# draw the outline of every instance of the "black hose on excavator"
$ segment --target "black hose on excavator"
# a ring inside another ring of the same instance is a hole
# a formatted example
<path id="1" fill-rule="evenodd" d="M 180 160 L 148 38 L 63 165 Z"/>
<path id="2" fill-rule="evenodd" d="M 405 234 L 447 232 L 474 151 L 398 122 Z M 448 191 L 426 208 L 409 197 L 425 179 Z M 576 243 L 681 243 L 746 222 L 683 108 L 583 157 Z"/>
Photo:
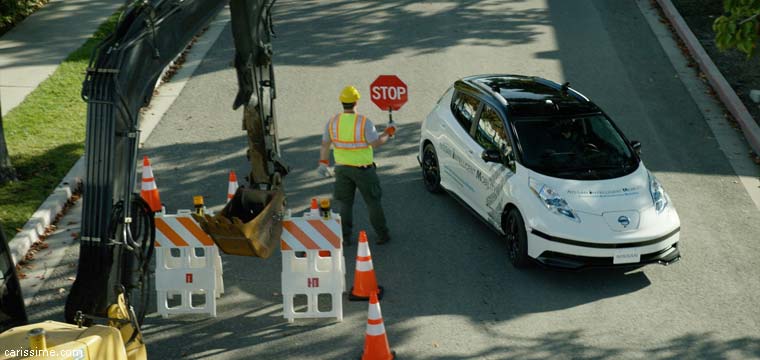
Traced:
<path id="1" fill-rule="evenodd" d="M 203 27 L 207 25 L 227 3 L 211 0 L 147 0 L 143 1 L 128 1 L 114 32 L 97 47 L 90 60 L 82 90 L 82 98 L 88 103 L 85 149 L 85 168 L 80 253 L 76 279 L 66 300 L 65 320 L 74 324 L 77 312 L 103 317 L 106 313 L 108 306 L 115 303 L 114 287 L 121 284 L 128 290 L 139 290 L 134 299 L 142 319 L 145 313 L 149 288 L 148 266 L 153 246 L 152 236 L 147 228 L 149 221 L 142 205 L 133 202 L 140 197 L 133 195 L 139 138 L 139 109 L 148 104 L 154 92 L 155 84 L 161 73 Z"/>
<path id="2" fill-rule="evenodd" d="M 151 280 L 150 265 L 155 247 L 155 239 L 156 235 L 154 213 L 147 202 L 141 198 L 139 194 L 134 194 L 131 209 L 131 222 L 126 226 L 121 227 L 121 220 L 125 218 L 123 202 L 117 203 L 114 207 L 108 229 L 112 238 L 117 238 L 116 233 L 121 228 L 124 232 L 121 256 L 122 258 L 119 276 L 128 296 L 131 305 L 135 305 L 138 324 L 142 325 L 147 312 L 150 291 L 152 287 Z M 140 300 L 135 304 L 134 299 Z"/>

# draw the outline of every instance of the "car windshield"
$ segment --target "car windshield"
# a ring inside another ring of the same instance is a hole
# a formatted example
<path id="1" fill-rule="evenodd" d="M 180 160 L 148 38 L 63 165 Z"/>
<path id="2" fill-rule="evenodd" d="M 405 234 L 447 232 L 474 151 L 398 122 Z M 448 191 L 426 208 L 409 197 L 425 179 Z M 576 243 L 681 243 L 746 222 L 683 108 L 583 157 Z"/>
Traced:
<path id="1" fill-rule="evenodd" d="M 521 146 L 523 165 L 535 171 L 549 176 L 572 179 L 607 179 L 627 175 L 637 168 L 638 160 L 624 140 L 620 133 L 603 114 L 589 116 L 561 118 L 521 118 L 514 121 L 515 130 Z"/>

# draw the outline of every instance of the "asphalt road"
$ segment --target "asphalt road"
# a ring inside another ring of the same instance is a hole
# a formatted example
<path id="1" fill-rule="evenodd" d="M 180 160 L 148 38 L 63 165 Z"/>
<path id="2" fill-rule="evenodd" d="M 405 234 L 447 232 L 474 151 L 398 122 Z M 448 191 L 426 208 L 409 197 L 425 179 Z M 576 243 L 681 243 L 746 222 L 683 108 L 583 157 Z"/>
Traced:
<path id="1" fill-rule="evenodd" d="M 345 84 L 355 84 L 365 96 L 359 110 L 382 125 L 387 117 L 368 101 L 368 84 L 379 74 L 398 74 L 409 86 L 409 102 L 394 117 L 400 125 L 396 140 L 376 151 L 393 242 L 372 248 L 375 271 L 388 292 L 381 304 L 390 344 L 402 359 L 685 358 L 760 358 L 760 255 L 760 216 L 696 106 L 634 2 L 560 0 L 421 2 L 408 0 L 368 1 L 278 1 L 275 6 L 277 107 L 284 157 L 294 170 L 286 179 L 289 206 L 298 212 L 306 208 L 311 197 L 330 195 L 332 183 L 315 175 L 321 132 L 329 116 L 340 110 L 336 95 Z M 642 140 L 644 161 L 660 178 L 682 217 L 681 262 L 670 267 L 652 266 L 634 271 L 595 271 L 569 273 L 540 269 L 516 270 L 507 263 L 503 240 L 449 197 L 426 193 L 415 157 L 421 121 L 445 89 L 459 77 L 480 73 L 534 74 L 560 82 L 567 81 L 604 108 L 631 139 Z M 146 321 L 145 332 L 150 358 L 279 359 L 354 359 L 363 347 L 367 303 L 345 303 L 343 323 L 326 320 L 301 320 L 289 325 L 282 317 L 280 289 L 281 258 L 277 254 L 268 260 L 223 255 L 226 294 L 218 301 L 218 319 L 182 315 L 165 320 L 153 315 Z M 225 199 L 228 169 L 247 174 L 241 113 L 230 110 L 237 86 L 231 64 L 233 45 L 228 27 L 145 144 L 144 152 L 151 157 L 162 199 L 171 211 L 192 207 L 192 195 L 202 194 L 218 210 Z M 355 246 L 346 251 L 347 283 L 352 283 Z M 357 205 L 357 228 L 369 228 L 363 205 Z"/>

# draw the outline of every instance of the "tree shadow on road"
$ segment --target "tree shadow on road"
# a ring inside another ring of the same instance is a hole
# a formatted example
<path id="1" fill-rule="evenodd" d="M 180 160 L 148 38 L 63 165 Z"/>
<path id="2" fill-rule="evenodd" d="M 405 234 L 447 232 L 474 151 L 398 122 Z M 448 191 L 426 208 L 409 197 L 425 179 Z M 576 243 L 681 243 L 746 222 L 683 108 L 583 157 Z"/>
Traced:
<path id="1" fill-rule="evenodd" d="M 352 1 L 333 0 L 329 1 L 279 1 L 274 10 L 274 22 L 277 35 L 275 41 L 277 64 L 319 66 L 333 66 L 349 61 L 375 61 L 397 53 L 407 53 L 411 56 L 440 52 L 449 47 L 465 44 L 472 45 L 505 46 L 529 43 L 541 32 L 536 27 L 548 24 L 548 15 L 544 9 L 532 7 L 524 1 L 503 2 L 499 1 L 467 0 L 452 2 L 422 2 L 410 0 L 397 0 L 359 4 Z"/>

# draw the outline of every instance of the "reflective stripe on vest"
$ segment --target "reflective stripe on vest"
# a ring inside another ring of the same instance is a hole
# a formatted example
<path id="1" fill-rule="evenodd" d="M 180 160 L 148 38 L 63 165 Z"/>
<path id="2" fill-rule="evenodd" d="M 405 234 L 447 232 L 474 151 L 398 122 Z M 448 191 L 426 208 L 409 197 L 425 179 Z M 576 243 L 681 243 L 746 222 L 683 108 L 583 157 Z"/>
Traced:
<path id="1" fill-rule="evenodd" d="M 365 116 L 352 113 L 341 113 L 334 116 L 330 121 L 329 127 L 330 137 L 334 147 L 334 152 L 335 162 L 339 164 L 353 166 L 360 166 L 371 165 L 373 162 L 373 149 L 367 142 L 365 136 L 365 128 L 367 119 Z"/>

